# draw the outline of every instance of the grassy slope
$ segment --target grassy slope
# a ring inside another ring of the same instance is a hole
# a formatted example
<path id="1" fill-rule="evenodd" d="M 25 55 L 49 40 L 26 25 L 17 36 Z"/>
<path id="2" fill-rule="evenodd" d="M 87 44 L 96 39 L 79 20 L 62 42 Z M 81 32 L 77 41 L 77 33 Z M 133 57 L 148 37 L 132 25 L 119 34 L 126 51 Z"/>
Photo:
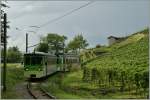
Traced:
<path id="1" fill-rule="evenodd" d="M 137 95 L 132 93 L 126 92 L 120 93 L 122 92 L 109 93 L 106 95 L 102 95 L 99 90 L 97 86 L 92 85 L 91 83 L 83 82 L 82 79 L 82 73 L 83 72 L 80 71 L 76 72 L 65 74 L 64 78 L 61 79 L 63 80 L 60 86 L 59 80 L 60 76 L 59 75 L 49 79 L 47 82 L 48 83 L 42 84 L 42 87 L 47 91 L 53 95 L 57 97 L 57 99 L 84 99 L 82 98 L 87 99 L 121 99 L 126 98 L 124 99 L 135 98 L 146 98 L 142 95 Z"/>
<path id="2" fill-rule="evenodd" d="M 148 43 L 148 36 L 143 36 L 143 34 L 139 35 L 137 35 L 133 36 L 122 42 L 112 46 L 111 49 L 112 49 L 111 54 L 101 57 L 87 64 L 87 65 L 89 68 L 96 67 L 100 68 L 101 67 L 115 67 L 113 66 L 120 67 L 125 67 L 132 68 L 130 67 L 135 66 L 139 67 L 138 66 L 142 67 L 142 66 L 146 68 L 148 67 L 148 48 L 149 50 Z"/>
<path id="3" fill-rule="evenodd" d="M 21 65 L 19 64 L 7 64 L 7 75 L 6 82 L 7 88 L 6 92 L 2 92 L 2 95 L 1 95 L 3 99 L 17 99 L 19 97 L 20 99 L 20 97 L 15 89 L 15 86 L 19 83 L 23 81 L 24 81 L 23 68 L 19 66 Z"/>
<path id="4" fill-rule="evenodd" d="M 82 58 L 84 55 L 84 60 L 82 61 L 87 61 L 87 60 L 95 58 L 95 59 L 85 64 L 87 65 L 84 65 L 90 69 L 95 67 L 99 69 L 100 71 L 104 69 L 115 68 L 113 67 L 127 69 L 128 73 L 132 73 L 136 71 L 141 71 L 148 70 L 148 30 L 144 31 L 138 33 L 138 34 L 135 34 L 128 37 L 125 41 L 118 43 L 115 44 L 110 47 L 98 48 L 90 50 L 88 50 L 82 53 Z M 131 94 L 127 92 L 121 93 L 120 92 L 113 94 L 114 93 L 110 93 L 106 95 L 102 95 L 97 91 L 98 87 L 99 86 L 93 85 L 87 82 L 83 82 L 82 79 L 83 72 L 80 69 L 79 71 L 73 72 L 66 74 L 65 75 L 62 79 L 61 87 L 63 87 L 64 88 L 60 88 L 58 83 L 54 83 L 53 79 L 51 79 L 48 81 L 49 85 L 44 87 L 54 95 L 59 98 L 145 98 L 140 95 L 137 95 Z M 105 51 L 109 53 L 108 55 L 102 56 L 96 58 L 96 56 L 93 52 L 95 51 Z M 59 76 L 55 76 L 54 79 L 57 80 Z M 55 84 L 55 86 L 54 86 L 50 84 Z M 144 34 L 140 34 L 139 33 L 143 33 L 144 32 Z M 88 59 L 86 58 L 88 55 Z"/>

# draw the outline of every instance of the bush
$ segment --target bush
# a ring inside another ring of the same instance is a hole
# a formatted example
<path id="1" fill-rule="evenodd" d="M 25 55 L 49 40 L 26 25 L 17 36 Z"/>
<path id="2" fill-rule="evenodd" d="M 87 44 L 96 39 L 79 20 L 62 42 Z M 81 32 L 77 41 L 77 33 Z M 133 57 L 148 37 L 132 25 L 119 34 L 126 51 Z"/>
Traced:
<path id="1" fill-rule="evenodd" d="M 97 43 L 96 48 L 100 48 L 101 46 L 102 45 L 98 44 Z"/>

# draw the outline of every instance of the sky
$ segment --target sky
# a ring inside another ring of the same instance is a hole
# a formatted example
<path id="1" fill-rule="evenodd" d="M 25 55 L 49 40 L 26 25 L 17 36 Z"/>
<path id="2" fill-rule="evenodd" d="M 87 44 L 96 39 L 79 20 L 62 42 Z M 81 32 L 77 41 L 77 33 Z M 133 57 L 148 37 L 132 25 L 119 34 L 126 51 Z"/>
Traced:
<path id="1" fill-rule="evenodd" d="M 8 40 L 8 47 L 13 46 L 18 46 L 21 51 L 24 52 L 25 50 L 25 34 L 28 32 L 29 35 L 29 46 L 32 45 L 36 44 L 40 42 L 40 37 L 45 36 L 49 33 L 56 33 L 62 35 L 64 35 L 68 37 L 67 43 L 75 36 L 79 34 L 82 34 L 87 40 L 89 44 L 89 48 L 94 47 L 98 44 L 104 45 L 108 45 L 108 42 L 107 37 L 111 35 L 119 37 L 126 36 L 150 26 L 150 1 L 148 0 L 121 0 L 123 1 L 115 0 L 99 0 L 101 1 L 96 1 L 81 9 L 67 16 L 63 17 L 63 18 L 40 28 L 36 28 L 30 27 L 28 26 L 40 26 L 45 23 L 56 18 L 65 14 L 79 7 L 88 3 L 90 1 L 8 1 L 8 3 L 7 4 L 11 7 L 6 9 L 7 14 L 10 27 L 11 27 L 8 31 L 8 35 L 10 36 Z M 31 52 L 34 48 L 30 48 L 29 51 Z M 27 31 L 35 31 L 36 33 L 29 32 Z M 18 28 L 18 30 L 15 29 Z"/>

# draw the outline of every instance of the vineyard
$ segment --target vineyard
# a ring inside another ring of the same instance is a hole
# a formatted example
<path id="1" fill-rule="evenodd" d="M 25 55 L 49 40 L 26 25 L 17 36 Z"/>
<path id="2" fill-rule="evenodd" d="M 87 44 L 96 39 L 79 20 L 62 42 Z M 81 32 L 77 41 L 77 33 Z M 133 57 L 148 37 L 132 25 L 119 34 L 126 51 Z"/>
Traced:
<path id="1" fill-rule="evenodd" d="M 104 47 L 88 49 L 84 51 L 82 51 L 80 56 L 82 61 L 81 68 L 77 69 L 73 69 L 69 72 L 64 74 L 58 75 L 52 78 L 48 81 L 47 85 L 43 85 L 44 88 L 51 93 L 56 96 L 56 97 L 65 99 L 70 98 L 74 99 L 75 98 L 94 98 L 101 99 L 99 98 L 105 99 L 114 98 L 112 99 L 120 98 L 118 99 L 126 98 L 124 99 L 135 98 L 139 98 L 143 99 L 148 97 L 149 83 L 149 70 L 148 72 L 149 66 L 149 62 L 148 64 L 149 56 L 148 58 L 149 52 L 148 54 L 149 47 L 148 45 L 149 41 L 148 34 L 149 30 L 145 28 L 145 30 L 136 33 L 127 37 L 124 41 L 120 42 L 108 47 Z M 54 85 L 56 86 L 51 86 Z"/>
<path id="2" fill-rule="evenodd" d="M 149 76 L 148 65 L 149 67 L 148 61 L 149 57 L 148 59 L 149 52 L 148 54 L 149 47 L 148 45 L 149 41 L 148 34 L 148 30 L 144 30 L 144 31 L 139 32 L 128 37 L 125 41 L 112 45 L 112 46 L 108 48 L 111 49 L 111 52 L 110 52 L 104 56 L 99 57 L 95 59 L 92 61 L 85 63 L 83 67 L 83 80 L 87 82 L 89 82 L 95 85 L 101 87 L 99 88 L 104 88 L 104 90 L 109 90 L 107 89 L 114 90 L 118 90 L 122 92 L 127 91 L 132 92 L 135 90 L 136 92 L 134 93 L 146 96 L 148 95 L 149 85 Z"/>

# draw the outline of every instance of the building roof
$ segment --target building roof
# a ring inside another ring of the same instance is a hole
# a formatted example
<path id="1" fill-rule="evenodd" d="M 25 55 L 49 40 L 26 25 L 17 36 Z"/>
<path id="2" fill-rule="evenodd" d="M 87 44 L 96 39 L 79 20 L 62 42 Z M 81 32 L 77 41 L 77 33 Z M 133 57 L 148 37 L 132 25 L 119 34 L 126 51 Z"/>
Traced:
<path id="1" fill-rule="evenodd" d="M 118 37 L 113 36 L 109 36 L 108 39 L 113 38 L 118 39 Z"/>
<path id="2" fill-rule="evenodd" d="M 113 38 L 118 40 L 119 39 L 124 39 L 124 37 L 120 37 L 110 36 L 107 38 L 109 39 Z"/>

